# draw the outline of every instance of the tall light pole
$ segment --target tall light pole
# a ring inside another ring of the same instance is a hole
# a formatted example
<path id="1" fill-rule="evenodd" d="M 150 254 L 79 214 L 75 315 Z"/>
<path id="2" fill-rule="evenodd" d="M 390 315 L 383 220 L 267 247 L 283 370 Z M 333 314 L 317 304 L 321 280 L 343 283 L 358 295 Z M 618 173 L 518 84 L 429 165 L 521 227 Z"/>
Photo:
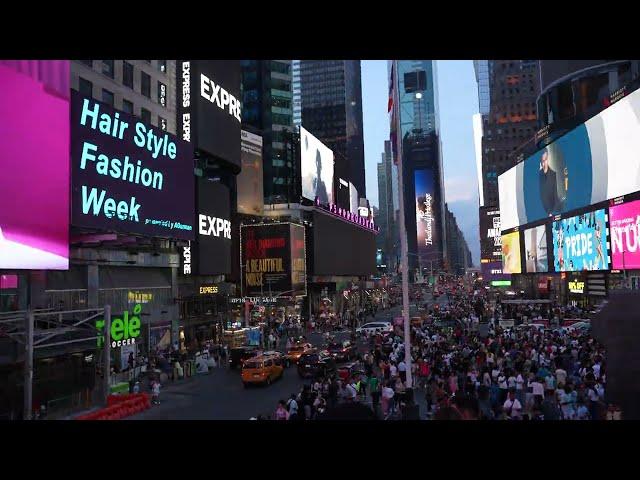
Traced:
<path id="1" fill-rule="evenodd" d="M 396 147 L 398 154 L 398 184 L 399 206 L 399 223 L 401 250 L 402 293 L 403 301 L 402 313 L 404 329 L 404 335 L 406 375 L 406 387 L 412 387 L 411 360 L 411 343 L 409 313 L 408 271 L 408 250 L 405 220 L 403 164 L 402 151 L 401 145 L 402 141 L 402 132 L 399 124 L 398 126 L 398 144 Z M 395 98 L 399 101 L 398 83 L 394 78 L 394 85 L 392 85 L 395 94 Z M 396 73 L 395 78 L 399 77 L 397 60 L 393 60 L 394 66 Z M 400 108 L 400 105 L 395 105 L 394 108 Z"/>

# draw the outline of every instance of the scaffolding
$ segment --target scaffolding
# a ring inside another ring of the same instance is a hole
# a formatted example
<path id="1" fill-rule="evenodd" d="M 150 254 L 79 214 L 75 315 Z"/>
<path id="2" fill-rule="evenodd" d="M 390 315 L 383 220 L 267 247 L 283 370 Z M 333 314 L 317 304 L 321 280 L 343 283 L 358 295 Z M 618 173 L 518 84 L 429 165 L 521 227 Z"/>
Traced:
<path id="1" fill-rule="evenodd" d="M 40 349 L 96 340 L 100 337 L 104 338 L 103 349 L 103 392 L 103 402 L 105 403 L 110 390 L 110 353 L 111 309 L 110 305 L 106 305 L 102 308 L 74 310 L 34 309 L 4 313 L 0 313 L 0 328 L 3 334 L 24 347 L 24 373 L 23 417 L 26 421 L 32 419 L 34 358 L 34 349 Z M 101 316 L 104 320 L 104 330 L 99 332 L 93 320 Z"/>

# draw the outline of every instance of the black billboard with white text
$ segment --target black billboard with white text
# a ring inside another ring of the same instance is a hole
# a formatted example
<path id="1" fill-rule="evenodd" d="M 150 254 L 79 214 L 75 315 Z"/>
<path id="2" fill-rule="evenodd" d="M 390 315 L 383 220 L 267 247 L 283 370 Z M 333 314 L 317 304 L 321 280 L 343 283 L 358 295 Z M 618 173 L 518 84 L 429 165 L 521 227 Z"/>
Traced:
<path id="1" fill-rule="evenodd" d="M 501 261 L 501 241 L 500 218 L 500 212 L 498 207 L 479 207 L 480 217 L 479 223 L 480 225 L 480 237 L 481 259 L 486 259 L 492 262 Z"/>
<path id="2" fill-rule="evenodd" d="M 218 181 L 212 181 L 202 178 L 198 179 L 198 206 L 197 225 L 198 231 L 196 252 L 199 275 L 209 275 L 228 274 L 231 270 L 231 224 L 230 193 L 228 188 Z"/>
<path id="3" fill-rule="evenodd" d="M 240 152 L 241 110 L 240 88 L 241 82 L 241 69 L 239 60 L 178 60 L 176 64 L 177 77 L 176 81 L 177 99 L 176 103 L 178 136 L 183 140 L 192 144 L 194 149 L 220 159 L 230 165 L 234 173 L 239 173 L 241 166 Z"/>
<path id="4" fill-rule="evenodd" d="M 101 102 L 83 97 L 73 90 L 71 96 L 72 217 L 72 225 L 103 230 L 185 240 L 194 240 L 195 236 L 194 218 L 195 202 L 192 146 L 174 136 L 148 124 L 129 114 L 116 110 Z"/>

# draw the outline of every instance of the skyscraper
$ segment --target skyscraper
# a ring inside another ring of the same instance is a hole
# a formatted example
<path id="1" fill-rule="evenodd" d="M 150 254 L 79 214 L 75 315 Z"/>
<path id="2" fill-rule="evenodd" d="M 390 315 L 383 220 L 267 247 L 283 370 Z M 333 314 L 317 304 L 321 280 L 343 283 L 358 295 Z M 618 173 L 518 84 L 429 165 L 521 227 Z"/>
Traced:
<path id="1" fill-rule="evenodd" d="M 263 132 L 263 160 L 264 192 L 266 203 L 284 203 L 298 201 L 295 189 L 295 143 L 293 139 L 292 81 L 291 60 L 242 60 L 242 123 L 249 125 Z"/>
<path id="2" fill-rule="evenodd" d="M 475 64 L 482 118 L 482 182 L 484 206 L 498 206 L 498 198 L 497 177 L 515 163 L 514 151 L 528 141 L 532 140 L 537 129 L 536 99 L 540 91 L 540 84 L 537 60 L 476 60 Z M 486 95 L 486 80 L 488 76 L 488 99 Z M 484 69 L 485 61 L 488 68 Z"/>
<path id="3" fill-rule="evenodd" d="M 301 92 L 300 69 L 300 60 L 292 60 L 292 89 L 293 111 L 293 124 L 300 127 L 302 119 Z"/>
<path id="4" fill-rule="evenodd" d="M 378 174 L 378 187 L 379 209 L 378 215 L 374 218 L 381 230 L 377 236 L 378 248 L 382 248 L 384 263 L 390 266 L 394 264 L 393 260 L 396 258 L 395 247 L 397 234 L 396 228 L 394 204 L 393 191 L 392 183 L 393 177 L 392 171 L 396 168 L 392 161 L 391 142 L 387 140 L 384 143 L 384 151 L 381 155 L 381 162 L 377 164 Z"/>
<path id="5" fill-rule="evenodd" d="M 301 125 L 334 151 L 335 156 L 334 179 L 335 192 L 344 187 L 340 179 L 353 184 L 357 190 L 359 198 L 366 198 L 362 108 L 361 73 L 359 60 L 300 60 L 300 71 Z M 350 205 L 339 205 L 348 209 Z"/>
<path id="6" fill-rule="evenodd" d="M 443 268 L 447 243 L 447 235 L 445 221 L 443 174 L 439 132 L 437 78 L 436 62 L 432 60 L 394 60 L 389 63 L 390 78 L 393 82 L 393 89 L 397 92 L 393 109 L 391 131 L 397 133 L 392 137 L 397 139 L 393 149 L 397 152 L 394 156 L 403 162 L 403 194 L 406 230 L 408 237 L 409 266 L 411 270 L 418 268 Z"/>

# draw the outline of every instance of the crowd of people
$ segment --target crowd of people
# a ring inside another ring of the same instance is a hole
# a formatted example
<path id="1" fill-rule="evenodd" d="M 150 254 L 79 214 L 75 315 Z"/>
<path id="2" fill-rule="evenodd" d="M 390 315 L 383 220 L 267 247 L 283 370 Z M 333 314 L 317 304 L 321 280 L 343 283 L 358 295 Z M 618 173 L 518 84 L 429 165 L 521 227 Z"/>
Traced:
<path id="1" fill-rule="evenodd" d="M 278 405 L 273 417 L 279 420 L 309 420 L 321 418 L 326 411 L 340 405 L 358 403 L 366 404 L 379 419 L 398 419 L 425 418 L 438 420 L 455 419 L 500 420 L 586 420 L 605 419 L 606 358 L 604 348 L 585 330 L 561 328 L 564 318 L 585 318 L 587 313 L 575 307 L 523 305 L 513 307 L 491 302 L 483 291 L 468 296 L 456 288 L 450 288 L 447 304 L 427 307 L 429 320 L 411 327 L 412 389 L 407 383 L 407 370 L 402 332 L 398 329 L 390 334 L 365 335 L 360 343 L 359 364 L 354 374 L 345 380 L 335 377 L 318 379 Z M 518 324 L 510 328 L 502 328 L 499 321 L 507 315 L 520 317 Z M 427 411 L 420 412 L 415 401 L 417 395 L 423 396 Z M 543 319 L 556 328 L 530 324 Z M 479 326 L 488 323 L 486 331 L 481 335 Z M 521 320 L 531 320 L 522 325 Z"/>

